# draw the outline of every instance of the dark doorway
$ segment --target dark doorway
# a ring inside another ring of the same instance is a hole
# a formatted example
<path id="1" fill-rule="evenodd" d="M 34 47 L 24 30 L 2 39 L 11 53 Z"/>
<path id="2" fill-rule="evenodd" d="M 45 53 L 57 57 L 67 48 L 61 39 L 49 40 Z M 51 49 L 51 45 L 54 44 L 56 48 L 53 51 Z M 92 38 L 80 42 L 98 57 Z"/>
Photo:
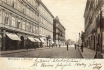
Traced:
<path id="1" fill-rule="evenodd" d="M 20 49 L 24 49 L 24 37 L 22 36 L 20 37 L 22 41 L 21 41 L 20 45 Z"/>

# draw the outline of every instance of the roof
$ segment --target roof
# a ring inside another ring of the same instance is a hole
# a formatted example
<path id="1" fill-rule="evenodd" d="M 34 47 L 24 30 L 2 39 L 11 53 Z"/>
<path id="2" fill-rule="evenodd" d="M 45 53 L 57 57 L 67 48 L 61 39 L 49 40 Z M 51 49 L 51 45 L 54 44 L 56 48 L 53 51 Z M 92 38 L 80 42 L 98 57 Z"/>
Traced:
<path id="1" fill-rule="evenodd" d="M 52 14 L 44 4 L 41 0 L 37 1 L 45 8 L 50 15 L 54 18 L 54 16 Z"/>

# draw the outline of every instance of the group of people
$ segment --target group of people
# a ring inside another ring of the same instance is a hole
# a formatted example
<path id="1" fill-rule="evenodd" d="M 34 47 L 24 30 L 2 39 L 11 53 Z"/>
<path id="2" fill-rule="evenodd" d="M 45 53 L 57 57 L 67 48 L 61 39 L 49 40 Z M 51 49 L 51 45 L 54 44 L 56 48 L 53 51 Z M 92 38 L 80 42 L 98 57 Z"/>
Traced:
<path id="1" fill-rule="evenodd" d="M 75 45 L 74 43 L 75 47 L 75 51 L 77 46 L 76 43 Z M 68 50 L 68 43 L 67 45 L 67 52 Z"/>

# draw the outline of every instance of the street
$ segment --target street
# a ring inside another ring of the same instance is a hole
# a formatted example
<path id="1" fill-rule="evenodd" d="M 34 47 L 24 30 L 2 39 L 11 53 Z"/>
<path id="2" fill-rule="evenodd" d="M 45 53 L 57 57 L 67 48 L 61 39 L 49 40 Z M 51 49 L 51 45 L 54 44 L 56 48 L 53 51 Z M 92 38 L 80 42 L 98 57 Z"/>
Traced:
<path id="1" fill-rule="evenodd" d="M 46 47 L 44 48 L 37 48 L 35 51 L 35 49 L 24 51 L 26 52 L 20 52 L 16 53 L 4 54 L 0 56 L 2 57 L 26 57 L 39 58 L 82 58 L 82 56 L 77 46 L 76 51 L 74 47 L 70 46 L 69 45 L 69 49 L 68 52 L 66 46 L 62 47 L 59 47 L 61 48 L 57 47 L 51 48 Z"/>

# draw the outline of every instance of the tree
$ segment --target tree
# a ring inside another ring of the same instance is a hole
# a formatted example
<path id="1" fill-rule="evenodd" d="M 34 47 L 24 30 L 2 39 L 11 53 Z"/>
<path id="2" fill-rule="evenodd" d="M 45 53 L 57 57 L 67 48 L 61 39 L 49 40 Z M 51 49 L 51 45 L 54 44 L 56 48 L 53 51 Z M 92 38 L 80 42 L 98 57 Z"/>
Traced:
<path id="1" fill-rule="evenodd" d="M 71 40 L 69 39 L 65 42 L 66 46 L 67 44 L 70 45 L 71 44 Z"/>

